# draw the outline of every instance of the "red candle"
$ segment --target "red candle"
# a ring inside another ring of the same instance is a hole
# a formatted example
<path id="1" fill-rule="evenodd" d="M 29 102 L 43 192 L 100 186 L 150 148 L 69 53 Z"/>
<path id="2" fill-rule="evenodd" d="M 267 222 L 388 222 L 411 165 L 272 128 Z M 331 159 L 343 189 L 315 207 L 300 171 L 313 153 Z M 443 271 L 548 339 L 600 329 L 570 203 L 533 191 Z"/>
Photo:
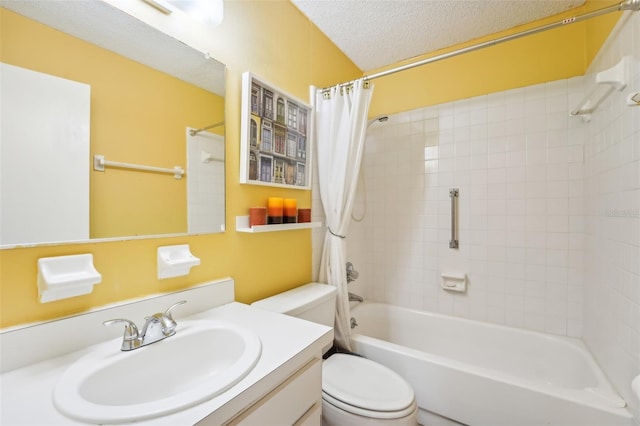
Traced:
<path id="1" fill-rule="evenodd" d="M 265 225 L 266 223 L 267 209 L 264 207 L 251 207 L 249 210 L 249 224 L 252 228 L 252 226 Z"/>
<path id="2" fill-rule="evenodd" d="M 311 209 L 309 208 L 302 208 L 298 209 L 298 222 L 301 223 L 306 223 L 311 222 Z"/>

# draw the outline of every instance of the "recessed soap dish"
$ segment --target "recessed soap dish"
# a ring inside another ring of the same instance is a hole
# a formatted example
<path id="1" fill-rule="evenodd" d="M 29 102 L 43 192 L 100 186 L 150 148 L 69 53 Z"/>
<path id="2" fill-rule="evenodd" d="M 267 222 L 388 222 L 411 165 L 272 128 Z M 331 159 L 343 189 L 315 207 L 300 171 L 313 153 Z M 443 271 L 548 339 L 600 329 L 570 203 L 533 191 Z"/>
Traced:
<path id="1" fill-rule="evenodd" d="M 191 267 L 200 265 L 200 259 L 192 255 L 188 244 L 183 245 L 178 245 L 158 247 L 157 252 L 157 269 L 158 279 L 162 279 L 188 275 L 190 272 Z"/>
<path id="2" fill-rule="evenodd" d="M 466 292 L 466 274 L 462 273 L 441 273 L 441 287 L 446 290 L 450 291 L 461 292 Z"/>
<path id="3" fill-rule="evenodd" d="M 94 267 L 92 254 L 81 254 L 77 255 L 62 256 L 38 259 L 38 274 L 37 283 L 40 302 L 44 303 L 91 293 L 94 285 L 101 282 L 102 276 Z"/>

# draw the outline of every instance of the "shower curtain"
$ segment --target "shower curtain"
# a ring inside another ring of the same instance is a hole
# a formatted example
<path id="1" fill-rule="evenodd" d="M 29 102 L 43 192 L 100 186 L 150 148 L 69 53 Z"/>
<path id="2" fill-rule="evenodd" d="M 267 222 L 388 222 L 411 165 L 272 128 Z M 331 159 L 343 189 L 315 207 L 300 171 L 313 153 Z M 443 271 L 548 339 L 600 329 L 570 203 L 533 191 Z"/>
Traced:
<path id="1" fill-rule="evenodd" d="M 347 350 L 351 350 L 350 333 L 350 318 L 346 271 L 346 240 L 363 152 L 369 106 L 374 86 L 361 79 L 348 84 L 316 91 L 315 102 L 315 122 L 320 195 L 326 217 L 327 231 L 325 237 L 319 273 L 319 281 L 335 286 L 338 291 L 334 331 L 336 345 Z"/>

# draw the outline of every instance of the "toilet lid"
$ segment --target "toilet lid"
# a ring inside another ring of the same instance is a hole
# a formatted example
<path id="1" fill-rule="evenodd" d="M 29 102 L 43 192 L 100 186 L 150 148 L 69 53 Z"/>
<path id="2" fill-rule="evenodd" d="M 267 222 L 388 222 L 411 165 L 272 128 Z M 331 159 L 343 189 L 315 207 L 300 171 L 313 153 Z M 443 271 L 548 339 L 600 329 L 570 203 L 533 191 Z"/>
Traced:
<path id="1" fill-rule="evenodd" d="M 344 354 L 334 354 L 324 361 L 322 367 L 322 382 L 323 392 L 331 397 L 348 405 L 367 410 L 382 412 L 393 412 L 405 410 L 414 403 L 414 392 L 410 385 L 401 377 L 397 373 L 382 365 L 362 357 Z"/>

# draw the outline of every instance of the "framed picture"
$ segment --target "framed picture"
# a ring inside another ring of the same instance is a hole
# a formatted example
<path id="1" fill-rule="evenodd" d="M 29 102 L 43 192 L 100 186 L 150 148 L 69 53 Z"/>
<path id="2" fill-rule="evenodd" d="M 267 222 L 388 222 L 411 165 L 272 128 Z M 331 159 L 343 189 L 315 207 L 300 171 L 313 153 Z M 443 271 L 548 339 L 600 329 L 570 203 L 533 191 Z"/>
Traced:
<path id="1" fill-rule="evenodd" d="M 240 183 L 242 183 L 304 189 L 311 189 L 311 180 L 312 140 L 311 135 L 313 119 L 312 109 L 310 105 L 288 94 L 250 73 L 243 73 L 242 89 Z"/>

